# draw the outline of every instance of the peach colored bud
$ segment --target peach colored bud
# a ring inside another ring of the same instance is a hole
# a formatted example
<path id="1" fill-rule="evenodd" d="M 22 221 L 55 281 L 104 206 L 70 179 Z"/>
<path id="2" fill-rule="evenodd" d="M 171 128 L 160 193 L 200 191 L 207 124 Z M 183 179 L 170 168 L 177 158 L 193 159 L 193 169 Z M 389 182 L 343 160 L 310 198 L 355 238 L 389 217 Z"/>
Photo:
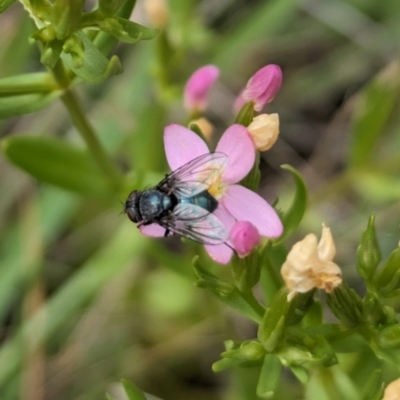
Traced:
<path id="1" fill-rule="evenodd" d="M 302 240 L 294 244 L 288 255 L 286 260 L 281 269 L 281 274 L 287 287 L 290 289 L 288 300 L 292 299 L 296 293 L 304 293 L 314 288 L 324 289 L 328 294 L 342 282 L 340 267 L 332 261 L 336 251 L 332 236 L 329 229 L 323 225 L 322 235 L 321 240 L 317 244 L 317 237 L 313 234 L 309 234 Z"/>
<path id="2" fill-rule="evenodd" d="M 256 116 L 247 128 L 251 136 L 255 146 L 257 150 L 261 151 L 265 151 L 271 148 L 275 143 L 278 137 L 279 133 L 279 115 L 275 113 L 273 114 L 263 114 Z"/>
<path id="3" fill-rule="evenodd" d="M 162 28 L 166 26 L 168 22 L 168 8 L 165 0 L 145 0 L 144 4 L 144 8 L 150 22 L 155 26 L 159 28 Z"/>
<path id="4" fill-rule="evenodd" d="M 396 379 L 396 380 L 391 382 L 386 388 L 384 392 L 384 396 L 383 396 L 382 400 L 400 400 L 400 379 Z"/>

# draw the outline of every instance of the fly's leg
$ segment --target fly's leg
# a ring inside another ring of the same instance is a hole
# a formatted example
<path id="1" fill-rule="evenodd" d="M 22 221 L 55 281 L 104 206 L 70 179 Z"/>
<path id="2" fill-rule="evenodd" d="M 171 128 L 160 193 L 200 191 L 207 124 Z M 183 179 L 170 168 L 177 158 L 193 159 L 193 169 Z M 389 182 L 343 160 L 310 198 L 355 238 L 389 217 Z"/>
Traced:
<path id="1" fill-rule="evenodd" d="M 169 235 L 170 231 L 169 229 L 166 229 L 164 235 L 164 237 L 167 237 Z"/>

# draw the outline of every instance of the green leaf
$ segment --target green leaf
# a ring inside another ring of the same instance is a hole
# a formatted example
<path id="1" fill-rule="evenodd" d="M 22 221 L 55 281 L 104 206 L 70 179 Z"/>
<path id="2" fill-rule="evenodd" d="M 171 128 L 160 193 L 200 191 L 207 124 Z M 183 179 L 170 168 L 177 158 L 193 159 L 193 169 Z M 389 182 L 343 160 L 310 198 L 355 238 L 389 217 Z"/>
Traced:
<path id="1" fill-rule="evenodd" d="M 107 55 L 113 48 L 117 42 L 117 39 L 110 35 L 102 31 L 98 31 L 93 41 L 97 48 L 100 49 L 103 54 Z M 121 8 L 117 11 L 117 16 L 121 17 L 125 19 L 129 19 L 131 15 L 136 2 L 136 0 L 125 0 L 125 2 Z M 109 3 L 108 0 L 104 0 L 105 3 Z"/>
<path id="2" fill-rule="evenodd" d="M 39 110 L 45 107 L 50 104 L 63 93 L 60 91 L 54 91 L 49 93 L 37 93 L 23 94 L 4 96 L 0 96 L 0 118 L 8 118 L 14 116 L 26 114 L 34 112 Z"/>
<path id="3" fill-rule="evenodd" d="M 106 394 L 106 399 L 109 400 L 116 400 L 116 399 L 107 393 Z"/>
<path id="4" fill-rule="evenodd" d="M 283 338 L 283 333 L 285 326 L 285 320 L 290 309 L 290 302 L 287 300 L 288 290 L 285 286 L 282 289 L 278 291 L 272 300 L 270 306 L 264 316 L 258 330 L 258 337 L 266 350 L 266 351 L 271 352 L 275 349 Z"/>
<path id="5" fill-rule="evenodd" d="M 84 4 L 84 0 L 55 0 L 52 7 L 51 12 L 51 16 L 52 24 L 55 29 L 56 35 L 59 40 L 65 39 L 69 36 L 76 31 L 79 26 L 82 15 Z"/>
<path id="6" fill-rule="evenodd" d="M 122 6 L 126 1 L 127 0 L 99 0 L 99 10 L 103 13 L 107 15 L 114 15 Z"/>
<path id="7" fill-rule="evenodd" d="M 276 389 L 278 385 L 281 373 L 282 367 L 281 363 L 279 359 L 276 355 L 271 354 L 267 354 L 264 359 L 264 360 L 256 390 L 257 396 L 264 398 L 270 398 L 274 396 Z"/>
<path id="8" fill-rule="evenodd" d="M 296 191 L 295 196 L 290 207 L 287 211 L 283 213 L 282 218 L 282 222 L 284 226 L 284 231 L 282 235 L 275 243 L 280 243 L 284 241 L 296 230 L 300 223 L 304 215 L 306 210 L 307 200 L 307 189 L 304 181 L 302 177 L 298 171 L 289 165 L 281 165 L 281 168 L 290 172 L 295 181 L 296 187 Z"/>
<path id="9" fill-rule="evenodd" d="M 10 137 L 1 143 L 3 150 L 8 160 L 37 179 L 63 188 L 68 190 L 85 194 L 106 196 L 111 192 L 105 180 L 100 172 L 95 165 L 87 152 L 68 143 L 54 138 L 23 136 Z"/>
<path id="10" fill-rule="evenodd" d="M 7 8 L 13 4 L 16 0 L 0 0 L 0 13 L 4 12 Z"/>
<path id="11" fill-rule="evenodd" d="M 146 400 L 146 398 L 142 391 L 136 387 L 133 383 L 125 379 L 121 379 L 121 383 L 129 400 Z"/>
<path id="12" fill-rule="evenodd" d="M 85 81 L 96 84 L 101 83 L 111 75 L 118 74 L 123 72 L 123 68 L 117 56 L 114 56 L 109 60 L 102 54 L 84 33 L 78 31 L 74 36 L 81 40 L 83 47 L 83 52 L 80 65 L 74 60 L 73 55 L 62 52 L 61 54 L 61 58 L 72 71 L 79 77 Z"/>
<path id="13" fill-rule="evenodd" d="M 391 64 L 387 67 L 371 82 L 361 92 L 353 118 L 351 132 L 351 140 L 349 151 L 349 160 L 352 167 L 364 165 L 368 166 L 371 160 L 371 157 L 377 142 L 380 137 L 385 126 L 389 119 L 400 93 L 400 67 L 398 62 Z"/>
<path id="14" fill-rule="evenodd" d="M 123 42 L 130 43 L 135 43 L 141 40 L 148 40 L 152 39 L 158 35 L 159 31 L 160 30 L 148 28 L 136 23 L 129 20 L 118 17 L 108 17 L 101 20 L 97 21 L 97 25 L 99 29 L 115 37 Z"/>
<path id="15" fill-rule="evenodd" d="M 197 279 L 196 284 L 198 287 L 202 287 L 208 290 L 213 294 L 221 301 L 254 321 L 258 323 L 262 320 L 258 313 L 243 296 L 244 296 L 233 284 L 223 281 L 204 268 L 199 261 L 199 257 L 195 257 L 193 260 L 194 271 Z"/>
<path id="16" fill-rule="evenodd" d="M 58 88 L 57 84 L 51 74 L 43 72 L 39 72 L 37 73 L 33 73 L 17 75 L 7 77 L 0 79 L 0 97 L 18 94 L 23 94 L 41 92 L 49 92 L 57 90 Z"/>
<path id="17" fill-rule="evenodd" d="M 383 394 L 384 390 L 384 384 L 382 381 L 382 370 L 378 369 L 375 369 L 369 378 L 368 378 L 362 391 L 362 400 L 378 400 L 382 399 Z"/>
<path id="18" fill-rule="evenodd" d="M 377 278 L 375 282 L 376 287 L 385 295 L 393 291 L 398 287 L 400 280 L 400 246 L 391 253 L 388 259 L 385 263 L 382 268 L 377 275 Z"/>

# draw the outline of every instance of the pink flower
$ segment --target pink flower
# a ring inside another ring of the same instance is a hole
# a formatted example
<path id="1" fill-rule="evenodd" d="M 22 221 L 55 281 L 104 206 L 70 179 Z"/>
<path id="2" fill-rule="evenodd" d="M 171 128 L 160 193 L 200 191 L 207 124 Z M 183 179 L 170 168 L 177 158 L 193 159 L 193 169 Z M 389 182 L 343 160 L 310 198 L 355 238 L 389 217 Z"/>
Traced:
<path id="1" fill-rule="evenodd" d="M 239 256 L 244 257 L 248 255 L 252 250 L 256 246 L 260 243 L 260 235 L 258 231 L 252 223 L 245 221 L 238 221 L 231 230 L 230 235 L 230 240 Z"/>
<path id="2" fill-rule="evenodd" d="M 257 71 L 249 80 L 246 87 L 241 94 L 242 99 L 246 102 L 254 102 L 254 108 L 257 112 L 261 111 L 265 104 L 271 102 L 280 88 L 282 81 L 282 72 L 280 67 L 274 64 L 270 64 Z M 240 104 L 240 100 L 236 99 L 235 107 Z"/>
<path id="3" fill-rule="evenodd" d="M 202 67 L 195 71 L 188 80 L 185 86 L 184 93 L 184 104 L 186 109 L 191 113 L 200 111 L 204 111 L 207 105 L 207 99 L 208 93 L 211 87 L 218 78 L 219 76 L 219 70 L 216 66 L 212 65 L 209 65 Z"/>
<path id="4" fill-rule="evenodd" d="M 272 238 L 280 236 L 283 229 L 282 224 L 275 210 L 262 198 L 257 194 L 238 184 L 250 171 L 255 161 L 255 149 L 247 130 L 244 126 L 236 124 L 229 127 L 222 136 L 216 148 L 216 152 L 221 152 L 228 156 L 229 161 L 225 169 L 212 186 L 209 191 L 218 202 L 218 208 L 213 212 L 224 224 L 229 233 L 238 221 L 249 221 L 258 231 L 259 235 Z M 185 127 L 175 124 L 171 124 L 164 129 L 164 143 L 167 160 L 170 167 L 173 171 L 200 156 L 209 152 L 207 145 L 199 136 Z M 233 253 L 232 244 L 228 239 L 228 244 L 205 245 L 205 249 L 214 260 L 222 264 L 228 263 Z M 140 230 L 144 235 L 159 237 L 164 235 L 165 229 L 156 224 L 141 225 Z"/>

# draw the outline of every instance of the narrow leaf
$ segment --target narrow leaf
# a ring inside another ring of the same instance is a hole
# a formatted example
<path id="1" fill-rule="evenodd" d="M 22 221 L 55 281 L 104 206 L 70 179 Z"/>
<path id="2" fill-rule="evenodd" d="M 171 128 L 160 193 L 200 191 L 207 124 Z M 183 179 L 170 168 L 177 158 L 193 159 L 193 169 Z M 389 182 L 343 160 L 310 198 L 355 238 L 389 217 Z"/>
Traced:
<path id="1" fill-rule="evenodd" d="M 271 354 L 267 354 L 264 359 L 264 362 L 261 371 L 259 380 L 257 386 L 256 392 L 259 397 L 264 398 L 270 398 L 274 396 L 277 387 L 279 382 L 282 367 L 281 363 L 279 359 L 276 355 Z"/>
<path id="2" fill-rule="evenodd" d="M 86 152 L 66 142 L 53 138 L 36 137 L 26 136 L 16 136 L 5 140 L 1 144 L 4 152 L 8 160 L 37 179 L 63 188 L 72 191 L 84 194 L 99 195 L 108 195 L 109 189 L 102 175 Z"/>
<path id="3" fill-rule="evenodd" d="M 399 96 L 400 90 L 400 67 L 398 61 L 391 64 L 364 88 L 360 95 L 353 118 L 351 132 L 352 139 L 349 152 L 349 160 L 352 166 L 368 165 L 375 146 L 389 118 Z"/>
<path id="4" fill-rule="evenodd" d="M 39 72 L 37 73 L 33 73 L 16 75 L 0 79 L 0 97 L 1 97 L 19 94 L 28 94 L 40 92 L 46 92 L 46 93 L 57 90 L 58 88 L 57 84 L 51 74 L 43 72 Z"/>
<path id="5" fill-rule="evenodd" d="M 0 0 L 0 13 L 4 12 L 7 8 L 13 4 L 16 0 Z"/>
<path id="6" fill-rule="evenodd" d="M 60 91 L 54 91 L 47 93 L 37 93 L 23 94 L 3 96 L 0 97 L 0 118 L 8 118 L 14 116 L 20 115 L 27 114 L 37 111 L 45 107 L 51 103 L 63 93 Z"/>
<path id="7" fill-rule="evenodd" d="M 133 383 L 125 379 L 121 379 L 121 383 L 129 400 L 146 400 L 146 398 L 142 391 L 136 387 Z"/>
<path id="8" fill-rule="evenodd" d="M 281 243 L 286 239 L 296 230 L 300 223 L 304 215 L 306 210 L 307 200 L 307 189 L 304 181 L 302 177 L 298 171 L 289 165 L 286 164 L 281 166 L 282 169 L 289 171 L 294 179 L 296 186 L 296 192 L 292 203 L 290 207 L 287 211 L 283 213 L 282 217 L 282 221 L 284 226 L 284 232 L 282 236 L 278 239 L 276 243 Z"/>

